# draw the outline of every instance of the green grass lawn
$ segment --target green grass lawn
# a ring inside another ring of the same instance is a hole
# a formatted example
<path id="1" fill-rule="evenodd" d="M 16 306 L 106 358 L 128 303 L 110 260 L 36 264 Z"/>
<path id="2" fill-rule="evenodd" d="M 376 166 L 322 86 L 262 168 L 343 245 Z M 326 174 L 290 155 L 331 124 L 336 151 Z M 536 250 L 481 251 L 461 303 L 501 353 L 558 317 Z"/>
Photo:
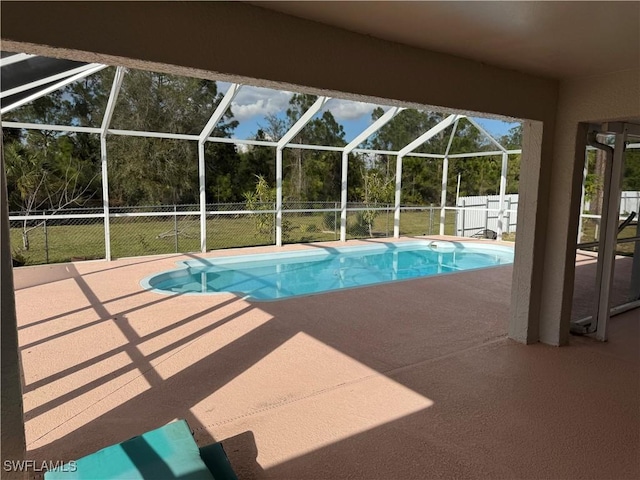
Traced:
<path id="1" fill-rule="evenodd" d="M 200 250 L 200 231 L 199 216 L 181 216 L 177 221 L 171 216 L 161 217 L 138 217 L 112 218 L 110 223 L 112 257 L 117 258 L 158 254 L 195 252 Z M 75 260 L 104 258 L 104 227 L 102 220 L 75 220 L 77 224 L 64 224 L 60 221 L 48 221 L 46 235 L 42 225 L 29 232 L 29 250 L 23 250 L 22 231 L 17 222 L 12 222 L 11 242 L 14 255 L 23 257 L 27 265 L 64 262 Z M 264 234 L 258 232 L 255 219 L 247 215 L 219 215 L 207 217 L 207 248 L 211 250 L 247 246 L 270 245 L 274 243 L 274 233 Z M 340 213 L 283 213 L 284 232 L 283 243 L 298 243 L 339 240 Z M 420 235 L 439 234 L 439 210 L 434 209 L 432 214 L 427 210 L 409 210 L 401 212 L 400 235 Z M 372 228 L 374 237 L 391 237 L 393 233 L 393 212 L 381 211 L 375 219 Z M 357 224 L 357 212 L 349 212 L 347 217 L 348 227 L 348 238 L 369 238 L 369 228 Z M 592 221 L 585 221 L 583 227 L 583 242 L 591 241 L 595 236 L 596 224 Z M 445 235 L 455 235 L 455 211 L 446 211 Z M 634 243 L 618 244 L 618 254 L 633 255 Z M 633 225 L 628 227 L 620 234 L 619 239 L 634 236 L 637 228 Z M 506 241 L 515 241 L 515 233 L 503 235 Z"/>
<path id="2" fill-rule="evenodd" d="M 138 217 L 112 218 L 110 224 L 112 257 L 117 258 L 158 254 L 195 252 L 200 250 L 200 231 L 199 216 L 178 216 L 177 224 L 173 216 L 160 217 Z M 23 258 L 27 265 L 64 262 L 76 260 L 105 258 L 104 224 L 99 220 L 74 220 L 76 224 L 66 224 L 62 221 L 48 221 L 46 232 L 42 225 L 29 231 L 29 250 L 23 250 L 22 231 L 18 222 L 12 222 L 11 243 L 14 256 Z M 274 234 L 260 234 L 257 229 L 255 219 L 247 215 L 219 215 L 207 217 L 207 246 L 209 250 L 246 246 L 269 245 L 274 243 Z M 285 227 L 284 243 L 298 243 L 339 240 L 339 213 L 283 213 L 283 223 Z M 400 235 L 414 235 L 435 234 L 439 233 L 439 211 L 420 210 L 401 212 Z M 374 237 L 389 237 L 393 235 L 393 212 L 381 211 L 375 219 L 372 228 Z M 357 225 L 356 212 L 348 212 L 348 238 L 369 238 L 369 229 Z M 446 211 L 445 234 L 453 235 L 455 231 L 455 212 Z"/>

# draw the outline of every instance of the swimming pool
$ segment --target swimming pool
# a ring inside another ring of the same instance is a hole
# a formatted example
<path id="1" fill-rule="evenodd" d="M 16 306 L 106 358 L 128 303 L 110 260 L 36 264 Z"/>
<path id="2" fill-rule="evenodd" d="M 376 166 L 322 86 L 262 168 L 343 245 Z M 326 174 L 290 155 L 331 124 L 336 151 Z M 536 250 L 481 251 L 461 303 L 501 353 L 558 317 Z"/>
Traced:
<path id="1" fill-rule="evenodd" d="M 369 246 L 355 246 L 331 248 L 319 246 L 297 251 L 191 260 L 183 262 L 181 268 L 153 275 L 142 280 L 141 285 L 145 288 L 161 293 L 188 294 L 208 294 L 229 292 L 247 296 L 255 300 L 273 300 L 364 286 L 509 264 L 513 263 L 513 249 L 505 246 L 468 242 L 420 241 L 381 243 Z"/>

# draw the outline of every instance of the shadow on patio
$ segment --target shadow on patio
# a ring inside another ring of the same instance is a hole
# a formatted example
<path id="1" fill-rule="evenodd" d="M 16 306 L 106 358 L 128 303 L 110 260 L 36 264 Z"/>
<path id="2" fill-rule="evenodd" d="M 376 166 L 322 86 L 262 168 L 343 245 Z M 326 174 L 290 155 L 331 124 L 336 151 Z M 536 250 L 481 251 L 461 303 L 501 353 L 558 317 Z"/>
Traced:
<path id="1" fill-rule="evenodd" d="M 173 266 L 173 258 L 149 264 L 119 263 L 116 269 L 104 269 L 104 264 L 78 264 L 71 278 L 16 291 L 25 381 L 25 402 L 28 455 L 36 460 L 71 460 L 179 418 L 187 418 L 200 445 L 221 440 L 240 478 L 498 478 L 583 477 L 636 478 L 640 472 L 638 448 L 638 310 L 611 320 L 611 341 L 604 345 L 585 338 L 573 338 L 571 348 L 520 345 L 506 339 L 511 266 L 272 302 L 248 302 L 229 295 L 203 296 L 165 296 L 143 291 L 136 282 L 150 273 Z M 578 262 L 578 285 L 593 267 Z M 576 290 L 576 302 L 586 293 Z"/>

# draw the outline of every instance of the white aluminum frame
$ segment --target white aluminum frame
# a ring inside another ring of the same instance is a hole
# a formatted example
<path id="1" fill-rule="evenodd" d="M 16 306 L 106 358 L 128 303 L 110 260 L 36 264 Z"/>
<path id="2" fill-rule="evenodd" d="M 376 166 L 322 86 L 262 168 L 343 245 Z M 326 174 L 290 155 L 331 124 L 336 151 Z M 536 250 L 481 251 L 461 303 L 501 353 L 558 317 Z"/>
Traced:
<path id="1" fill-rule="evenodd" d="M 198 137 L 198 161 L 199 183 L 200 219 L 200 230 L 201 244 L 200 246 L 202 254 L 206 252 L 206 195 L 205 172 L 205 143 L 217 124 L 222 118 L 242 86 L 241 84 L 231 84 L 225 95 L 215 110 L 207 123 Z"/>
<path id="2" fill-rule="evenodd" d="M 289 143 L 320 110 L 330 99 L 330 97 L 319 96 L 316 101 L 281 138 L 278 142 L 276 148 L 276 235 L 275 242 L 276 246 L 282 246 L 282 184 L 283 182 L 282 167 L 283 150 Z"/>
<path id="3" fill-rule="evenodd" d="M 36 56 L 35 55 L 22 53 L 18 53 L 18 54 L 11 55 L 11 56 L 0 59 L 0 67 L 2 67 L 23 61 Z"/>
<path id="4" fill-rule="evenodd" d="M 465 117 L 464 115 L 452 114 L 407 145 L 397 153 L 396 173 L 395 192 L 394 221 L 394 238 L 399 238 L 400 220 L 401 186 L 402 178 L 402 159 L 428 140 L 444 130 L 457 120 Z"/>
<path id="5" fill-rule="evenodd" d="M 346 241 L 348 156 L 352 153 L 397 155 L 394 215 L 394 237 L 399 237 L 401 183 L 403 158 L 407 156 L 439 159 L 443 160 L 443 171 L 440 213 L 440 234 L 444 233 L 444 213 L 451 207 L 446 207 L 446 191 L 448 158 L 470 158 L 492 155 L 502 155 L 503 162 L 500 191 L 503 199 L 506 183 L 506 166 L 509 154 L 519 154 L 521 150 L 507 150 L 475 121 L 465 115 L 455 114 L 449 116 L 399 151 L 356 148 L 364 141 L 405 108 L 394 106 L 344 147 L 325 146 L 289 143 L 331 98 L 322 95 L 278 141 L 249 140 L 209 136 L 221 119 L 240 89 L 240 84 L 233 83 L 199 135 L 115 129 L 110 129 L 109 125 L 125 69 L 118 67 L 101 127 L 84 127 L 13 122 L 2 122 L 2 126 L 16 128 L 99 134 L 101 139 L 101 158 L 103 186 L 103 201 L 105 224 L 105 257 L 110 260 L 109 218 L 123 214 L 109 214 L 108 177 L 106 143 L 106 135 L 114 135 L 174 139 L 198 142 L 198 156 L 200 203 L 200 211 L 188 213 L 200 215 L 201 251 L 206 252 L 206 214 L 226 214 L 230 212 L 206 212 L 204 148 L 206 142 L 227 143 L 272 147 L 276 149 L 276 227 L 275 245 L 282 246 L 282 158 L 284 148 L 307 149 L 342 152 L 342 174 L 340 212 L 340 241 Z M 89 64 L 3 92 L 3 97 L 63 78 L 64 80 L 20 101 L 1 109 L 4 113 L 43 96 L 74 81 L 97 72 L 108 66 L 100 64 Z M 466 118 L 497 147 L 499 151 L 454 154 L 449 154 L 458 123 L 461 118 Z M 455 123 L 444 155 L 414 152 L 413 150 L 451 125 Z M 20 54 L 4 59 L 3 66 L 33 57 L 29 55 Z M 500 213 L 504 213 L 504 201 L 501 201 Z M 235 213 L 253 213 L 243 210 Z M 149 215 L 144 213 L 139 216 Z"/>
<path id="6" fill-rule="evenodd" d="M 90 63 L 67 71 L 25 84 L 0 92 L 0 98 L 3 98 L 23 92 L 39 86 L 47 84 L 60 79 L 67 78 L 102 65 L 97 63 Z"/>
<path id="7" fill-rule="evenodd" d="M 399 113 L 405 109 L 401 107 L 392 107 L 364 131 L 353 139 L 350 143 L 345 146 L 342 153 L 341 190 L 341 205 L 340 216 L 341 220 L 340 233 L 340 241 L 346 242 L 347 210 L 348 164 L 348 155 L 353 152 L 355 148 L 390 121 Z"/>
<path id="8" fill-rule="evenodd" d="M 108 67 L 106 65 L 100 65 L 83 71 L 65 79 L 48 87 L 0 109 L 0 114 L 5 114 L 21 106 L 44 96 L 69 84 L 80 79 L 84 78 L 101 70 Z"/>
<path id="9" fill-rule="evenodd" d="M 108 128 L 111 121 L 124 76 L 125 71 L 123 67 L 117 67 L 114 77 L 110 94 L 105 111 L 100 131 L 101 159 L 102 188 L 104 219 L 105 253 L 106 260 L 111 260 L 110 224 L 109 205 L 108 172 L 107 146 L 106 141 L 108 132 Z"/>

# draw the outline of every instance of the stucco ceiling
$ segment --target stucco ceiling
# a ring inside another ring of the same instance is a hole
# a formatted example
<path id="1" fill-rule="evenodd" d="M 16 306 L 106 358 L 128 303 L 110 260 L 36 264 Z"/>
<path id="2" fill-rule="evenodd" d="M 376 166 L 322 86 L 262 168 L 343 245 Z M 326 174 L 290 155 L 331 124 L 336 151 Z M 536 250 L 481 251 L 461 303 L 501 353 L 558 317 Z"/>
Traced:
<path id="1" fill-rule="evenodd" d="M 503 67 L 554 78 L 568 78 L 595 75 L 640 67 L 640 2 L 522 2 L 486 2 L 482 1 L 460 2 L 453 1 L 427 2 L 382 1 L 374 2 L 314 2 L 300 1 L 288 2 L 277 1 L 273 2 L 248 2 L 257 6 L 387 40 L 459 56 Z"/>

